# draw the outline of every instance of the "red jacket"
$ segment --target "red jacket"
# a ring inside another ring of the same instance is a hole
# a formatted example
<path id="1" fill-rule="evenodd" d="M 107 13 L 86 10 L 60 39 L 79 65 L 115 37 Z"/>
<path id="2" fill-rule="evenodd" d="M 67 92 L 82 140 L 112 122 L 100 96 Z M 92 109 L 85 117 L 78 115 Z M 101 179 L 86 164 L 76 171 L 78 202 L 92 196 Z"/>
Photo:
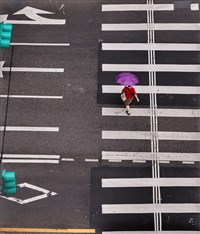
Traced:
<path id="1" fill-rule="evenodd" d="M 124 87 L 122 91 L 122 93 L 125 93 L 127 99 L 131 99 L 135 97 L 134 96 L 136 95 L 136 92 L 134 88 L 132 87 Z"/>

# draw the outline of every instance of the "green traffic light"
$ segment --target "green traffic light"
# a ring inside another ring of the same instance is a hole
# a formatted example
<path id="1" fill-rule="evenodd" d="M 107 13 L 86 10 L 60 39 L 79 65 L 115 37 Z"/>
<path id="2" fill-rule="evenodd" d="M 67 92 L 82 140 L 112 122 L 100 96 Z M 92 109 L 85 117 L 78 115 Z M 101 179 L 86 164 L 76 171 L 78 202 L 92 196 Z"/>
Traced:
<path id="1" fill-rule="evenodd" d="M 2 194 L 4 195 L 8 195 L 15 194 L 16 192 L 16 183 L 15 172 L 8 172 L 5 170 L 3 170 L 1 175 L 2 181 Z"/>
<path id="2" fill-rule="evenodd" d="M 11 24 L 8 24 L 0 23 L 0 48 L 8 48 L 10 47 L 10 43 L 12 35 L 12 28 L 13 28 Z"/>

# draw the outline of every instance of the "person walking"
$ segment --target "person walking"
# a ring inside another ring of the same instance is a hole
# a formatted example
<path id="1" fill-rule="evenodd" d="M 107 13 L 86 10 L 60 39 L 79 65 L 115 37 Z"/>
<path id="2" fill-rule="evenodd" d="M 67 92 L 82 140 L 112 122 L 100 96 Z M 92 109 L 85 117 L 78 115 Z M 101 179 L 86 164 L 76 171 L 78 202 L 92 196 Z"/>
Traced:
<path id="1" fill-rule="evenodd" d="M 138 103 L 140 101 L 134 88 L 135 87 L 129 86 L 125 86 L 122 90 L 121 94 L 125 94 L 126 100 L 125 98 L 124 103 L 126 107 L 126 111 L 127 115 L 130 115 L 130 105 L 132 102 L 134 98 L 135 97 Z"/>

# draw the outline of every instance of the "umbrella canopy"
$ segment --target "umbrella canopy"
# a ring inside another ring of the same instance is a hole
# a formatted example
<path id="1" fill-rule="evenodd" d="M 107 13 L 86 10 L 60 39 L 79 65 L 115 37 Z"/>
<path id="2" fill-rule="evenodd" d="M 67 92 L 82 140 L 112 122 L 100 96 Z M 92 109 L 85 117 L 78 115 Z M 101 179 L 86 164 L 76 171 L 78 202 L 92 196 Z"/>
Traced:
<path id="1" fill-rule="evenodd" d="M 138 77 L 134 74 L 126 72 L 122 73 L 121 73 L 116 76 L 115 79 L 117 83 L 122 85 L 129 86 L 133 86 L 138 83 L 139 83 L 139 81 Z"/>

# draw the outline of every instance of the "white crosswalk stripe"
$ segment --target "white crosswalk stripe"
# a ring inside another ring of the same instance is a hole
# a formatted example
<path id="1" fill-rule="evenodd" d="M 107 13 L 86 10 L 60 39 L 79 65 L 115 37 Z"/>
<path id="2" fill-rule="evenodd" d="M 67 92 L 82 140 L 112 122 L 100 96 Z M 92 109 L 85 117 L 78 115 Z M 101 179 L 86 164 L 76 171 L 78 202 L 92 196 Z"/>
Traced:
<path id="1" fill-rule="evenodd" d="M 137 93 L 144 94 L 156 93 L 159 94 L 197 94 L 197 96 L 200 92 L 200 87 L 194 86 L 195 87 L 189 86 L 138 86 L 136 87 Z M 102 88 L 102 93 L 121 93 L 122 87 L 124 86 L 116 85 L 103 85 Z"/>
<path id="2" fill-rule="evenodd" d="M 168 109 L 158 108 L 156 111 L 157 116 L 160 117 L 177 117 L 188 118 L 186 117 L 195 118 L 200 117 L 200 109 Z M 103 107 L 102 110 L 102 116 L 123 116 L 127 117 L 140 116 L 144 116 L 149 117 L 150 115 L 150 109 L 148 108 L 135 108 L 131 111 L 131 115 L 129 116 L 126 114 L 125 109 L 126 108 L 115 108 Z"/>
<path id="3" fill-rule="evenodd" d="M 155 186 L 166 187 L 200 187 L 200 178 L 109 178 L 105 179 L 102 179 L 102 188 L 119 188 L 138 187 L 151 187 Z"/>
<path id="4" fill-rule="evenodd" d="M 139 161 L 149 161 L 153 160 L 154 155 L 150 152 L 129 152 L 111 151 L 102 151 L 102 160 L 115 161 L 125 161 L 129 160 L 134 162 Z M 175 152 L 177 153 L 167 152 L 160 152 L 156 154 L 160 162 L 165 161 L 172 161 L 191 162 L 200 162 L 200 153 L 181 153 Z"/>
<path id="5" fill-rule="evenodd" d="M 102 139 L 121 139 L 132 140 L 151 140 L 151 132 L 149 131 L 102 131 Z M 157 135 L 157 139 L 160 140 L 170 140 L 170 141 L 174 140 L 187 141 L 200 141 L 200 136 L 199 132 L 164 132 L 158 131 Z"/>
<path id="6" fill-rule="evenodd" d="M 171 64 L 157 64 L 153 65 L 145 64 L 134 64 L 136 65 L 128 64 L 102 64 L 102 71 L 115 72 L 121 72 L 125 71 L 134 72 L 146 72 L 150 71 L 165 72 L 199 72 L 200 69 L 200 65 L 194 64 L 196 65 L 185 65 L 175 64 L 177 65 Z"/>
<path id="7" fill-rule="evenodd" d="M 200 44 L 188 44 L 164 43 L 156 43 L 152 44 L 144 43 L 102 43 L 102 50 L 105 51 L 145 51 L 149 50 L 164 51 L 200 51 Z"/>
<path id="8" fill-rule="evenodd" d="M 163 128 L 163 124 L 166 120 L 173 121 L 190 121 L 196 123 L 200 115 L 200 109 L 186 104 L 181 108 L 174 104 L 174 108 L 169 105 L 165 108 L 161 107 L 157 100 L 164 101 L 164 97 L 171 96 L 175 99 L 180 97 L 180 100 L 188 98 L 199 99 L 200 90 L 199 85 L 191 79 L 196 79 L 200 70 L 199 62 L 192 62 L 186 63 L 177 59 L 177 64 L 170 63 L 170 56 L 197 56 L 200 50 L 200 46 L 198 42 L 193 41 L 189 42 L 179 40 L 179 42 L 160 39 L 160 35 L 164 35 L 164 31 L 168 31 L 173 34 L 180 35 L 184 32 L 194 34 L 200 30 L 200 23 L 195 21 L 173 22 L 155 22 L 154 14 L 160 14 L 160 12 L 172 14 L 180 7 L 193 11 L 199 11 L 199 4 L 192 4 L 184 2 L 174 2 L 174 4 L 154 4 L 154 0 L 148 0 L 146 4 L 114 4 L 102 4 L 102 14 L 106 18 L 109 12 L 112 18 L 112 11 L 115 19 L 117 14 L 121 15 L 131 11 L 133 15 L 139 12 L 147 12 L 147 23 L 143 22 L 136 23 L 134 22 L 116 21 L 103 22 L 101 27 L 102 33 L 106 36 L 102 40 L 100 55 L 101 65 L 100 85 L 99 89 L 102 96 L 102 102 L 109 97 L 113 98 L 121 93 L 122 86 L 115 83 L 114 78 L 118 72 L 131 72 L 141 74 L 149 74 L 149 85 L 143 85 L 141 81 L 135 88 L 141 99 L 148 94 L 150 107 L 140 108 L 131 108 L 131 116 L 127 115 L 124 108 L 113 106 L 114 102 L 110 106 L 102 107 L 102 115 L 107 124 L 102 131 L 102 139 L 108 149 L 107 144 L 112 141 L 113 145 L 119 141 L 128 144 L 126 140 L 137 140 L 137 142 L 148 141 L 151 143 L 151 152 L 125 150 L 116 150 L 109 146 L 109 150 L 102 150 L 102 163 L 112 163 L 116 162 L 122 164 L 128 161 L 135 163 L 147 163 L 152 162 L 152 177 L 148 178 L 121 178 L 119 175 L 108 177 L 108 175 L 101 179 L 101 188 L 107 196 L 117 196 L 117 190 L 121 194 L 129 194 L 131 188 L 137 189 L 152 188 L 153 196 L 152 203 L 138 204 L 129 203 L 121 198 L 112 199 L 119 202 L 110 202 L 102 196 L 101 209 L 102 215 L 113 221 L 114 217 L 119 221 L 118 216 L 126 215 L 127 219 L 133 214 L 154 214 L 154 225 L 155 231 L 138 231 L 133 227 L 134 231 L 118 231 L 113 227 L 116 230 L 110 231 L 102 230 L 102 234 L 148 234 L 159 233 L 168 234 L 197 233 L 197 231 L 171 231 L 162 230 L 163 214 L 199 214 L 200 206 L 198 202 L 172 203 L 163 199 L 163 188 L 168 189 L 198 189 L 200 185 L 199 177 L 166 178 L 160 176 L 160 169 L 164 167 L 163 163 L 174 163 L 170 165 L 177 165 L 181 161 L 183 169 L 186 164 L 196 164 L 200 162 L 200 154 L 198 150 L 183 152 L 182 148 L 178 152 L 171 147 L 168 153 L 160 151 L 166 141 L 168 145 L 183 144 L 197 144 L 200 139 L 200 135 L 198 127 L 190 131 L 185 130 L 186 128 L 175 130 L 171 129 L 166 131 Z M 151 128 L 146 131 L 123 131 L 123 119 L 125 124 L 129 121 L 133 124 L 139 120 L 135 117 L 145 117 L 150 120 Z M 129 35 L 142 33 L 146 31 L 148 40 L 146 42 L 137 40 L 130 41 L 128 37 L 124 40 L 119 37 Z M 148 52 L 148 62 L 137 62 L 136 57 L 145 56 Z M 119 129 L 113 127 L 114 123 L 109 127 L 108 121 L 115 121 L 119 124 L 120 119 L 122 124 Z M 169 56 L 168 61 L 159 59 L 162 55 Z M 135 60 L 129 62 L 129 57 L 133 56 Z M 186 85 L 186 73 L 188 76 L 188 82 Z M 166 77 L 169 77 L 169 85 L 166 81 Z M 123 56 L 127 57 L 123 62 Z M 113 76 L 113 82 L 109 76 Z M 104 81 L 108 76 L 108 81 Z"/>
<path id="9" fill-rule="evenodd" d="M 102 204 L 102 213 L 105 214 L 115 214 L 113 215 L 122 214 L 145 214 L 157 212 L 158 213 L 199 213 L 200 208 L 200 204 L 198 203 L 184 203 L 178 204 L 174 203 L 176 204 L 160 204 L 159 207 L 158 207 L 153 204 Z"/>
<path id="10" fill-rule="evenodd" d="M 170 30 L 171 32 L 172 30 L 179 31 L 199 31 L 200 29 L 200 23 L 156 23 L 151 26 L 151 24 L 150 23 L 150 27 L 154 26 L 154 30 L 166 31 Z M 129 23 L 125 24 L 121 23 L 122 24 L 102 24 L 102 31 L 147 31 L 148 29 L 148 24 L 146 23 L 139 23 L 135 24 L 133 23 Z"/>
<path id="11" fill-rule="evenodd" d="M 106 12 L 113 11 L 111 12 L 120 11 L 144 11 L 151 10 L 153 8 L 154 11 L 174 11 L 174 4 L 153 4 L 153 5 L 152 7 L 147 4 L 108 4 L 106 5 L 102 5 L 102 12 Z M 191 4 L 190 6 L 191 10 L 199 10 L 199 4 Z"/>

